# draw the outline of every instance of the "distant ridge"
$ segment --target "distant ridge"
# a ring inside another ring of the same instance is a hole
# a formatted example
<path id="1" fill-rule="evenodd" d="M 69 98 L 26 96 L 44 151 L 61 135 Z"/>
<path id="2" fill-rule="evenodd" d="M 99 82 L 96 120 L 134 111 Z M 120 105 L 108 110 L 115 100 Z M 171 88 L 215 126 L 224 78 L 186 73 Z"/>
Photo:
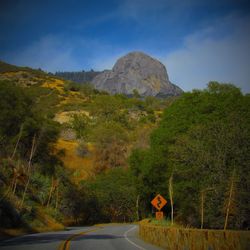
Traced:
<path id="1" fill-rule="evenodd" d="M 23 67 L 10 64 L 3 61 L 0 61 L 0 73 L 11 72 L 25 71 L 37 73 L 42 74 L 40 73 L 46 74 L 45 72 L 40 69 L 33 69 L 29 67 Z"/>
<path id="2" fill-rule="evenodd" d="M 55 76 L 62 78 L 66 80 L 69 80 L 74 82 L 81 83 L 91 82 L 94 78 L 95 77 L 101 73 L 103 72 L 101 71 L 93 71 L 95 70 L 86 71 L 82 70 L 84 71 L 78 71 L 72 72 L 74 71 L 57 72 L 56 71 Z"/>
<path id="3" fill-rule="evenodd" d="M 176 85 L 170 82 L 165 66 L 159 61 L 142 52 L 131 52 L 117 60 L 112 70 L 96 71 L 92 70 L 88 71 L 70 72 L 57 72 L 54 74 L 48 73 L 48 75 L 57 77 L 79 83 L 90 83 L 98 90 L 106 91 L 111 94 L 124 94 L 131 97 L 136 91 L 141 96 L 154 96 L 158 97 L 177 96 L 183 93 L 183 90 Z M 47 74 L 47 73 L 39 69 L 34 69 L 27 67 L 21 67 L 13 65 L 0 61 L 0 73 L 24 71 L 37 74 Z"/>

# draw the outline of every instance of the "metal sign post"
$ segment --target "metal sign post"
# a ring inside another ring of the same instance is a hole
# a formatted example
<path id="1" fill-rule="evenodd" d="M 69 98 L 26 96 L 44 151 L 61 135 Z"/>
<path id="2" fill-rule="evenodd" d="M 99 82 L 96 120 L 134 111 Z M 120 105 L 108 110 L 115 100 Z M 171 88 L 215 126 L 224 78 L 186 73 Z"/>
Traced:
<path id="1" fill-rule="evenodd" d="M 163 199 L 165 198 L 163 197 L 159 194 L 151 201 L 151 203 L 158 211 L 157 213 L 156 211 L 156 219 L 158 220 L 162 220 L 164 215 L 162 211 L 160 211 L 167 203 L 167 200 Z"/>

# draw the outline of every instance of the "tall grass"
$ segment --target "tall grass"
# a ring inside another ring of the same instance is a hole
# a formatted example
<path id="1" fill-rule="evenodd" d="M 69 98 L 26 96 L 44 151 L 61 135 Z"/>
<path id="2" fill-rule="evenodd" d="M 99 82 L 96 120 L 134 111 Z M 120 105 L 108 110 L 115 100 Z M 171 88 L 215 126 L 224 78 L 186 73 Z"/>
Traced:
<path id="1" fill-rule="evenodd" d="M 164 249 L 183 250 L 183 249 L 188 250 L 245 250 L 249 249 L 250 236 L 250 232 L 246 231 L 220 230 L 214 230 L 194 229 L 171 227 L 171 221 L 163 220 L 156 223 L 154 220 L 149 223 L 144 221 L 140 225 L 139 233 L 141 238 L 146 241 L 164 248 Z"/>

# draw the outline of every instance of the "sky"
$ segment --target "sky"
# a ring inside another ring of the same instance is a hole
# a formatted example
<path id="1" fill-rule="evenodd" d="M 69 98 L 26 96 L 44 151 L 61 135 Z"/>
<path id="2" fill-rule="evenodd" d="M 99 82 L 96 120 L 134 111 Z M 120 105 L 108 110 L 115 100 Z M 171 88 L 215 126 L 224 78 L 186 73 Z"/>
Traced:
<path id="1" fill-rule="evenodd" d="M 250 0 L 244 0 L 92 0 L 0 0 L 0 60 L 17 65 L 38 68 L 51 72 L 61 71 L 98 70 L 111 69 L 118 58 L 132 51 L 141 51 L 161 61 L 166 67 L 170 80 L 186 91 L 205 88 L 208 82 L 214 80 L 221 82 L 232 83 L 241 88 L 244 93 L 250 93 Z"/>

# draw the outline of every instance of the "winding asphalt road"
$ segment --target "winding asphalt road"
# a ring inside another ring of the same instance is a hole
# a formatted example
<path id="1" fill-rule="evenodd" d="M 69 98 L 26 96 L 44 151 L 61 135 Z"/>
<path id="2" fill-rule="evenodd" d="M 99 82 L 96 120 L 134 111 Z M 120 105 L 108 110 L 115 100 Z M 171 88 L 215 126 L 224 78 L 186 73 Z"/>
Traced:
<path id="1" fill-rule="evenodd" d="M 137 249 L 146 250 L 157 250 L 161 249 L 147 243 L 138 238 L 138 225 L 125 224 L 107 225 L 109 224 L 101 226 L 85 227 L 75 227 L 69 228 L 65 231 L 45 233 L 33 234 L 18 237 L 0 242 L 0 249 L 3 250 L 139 250 Z"/>

